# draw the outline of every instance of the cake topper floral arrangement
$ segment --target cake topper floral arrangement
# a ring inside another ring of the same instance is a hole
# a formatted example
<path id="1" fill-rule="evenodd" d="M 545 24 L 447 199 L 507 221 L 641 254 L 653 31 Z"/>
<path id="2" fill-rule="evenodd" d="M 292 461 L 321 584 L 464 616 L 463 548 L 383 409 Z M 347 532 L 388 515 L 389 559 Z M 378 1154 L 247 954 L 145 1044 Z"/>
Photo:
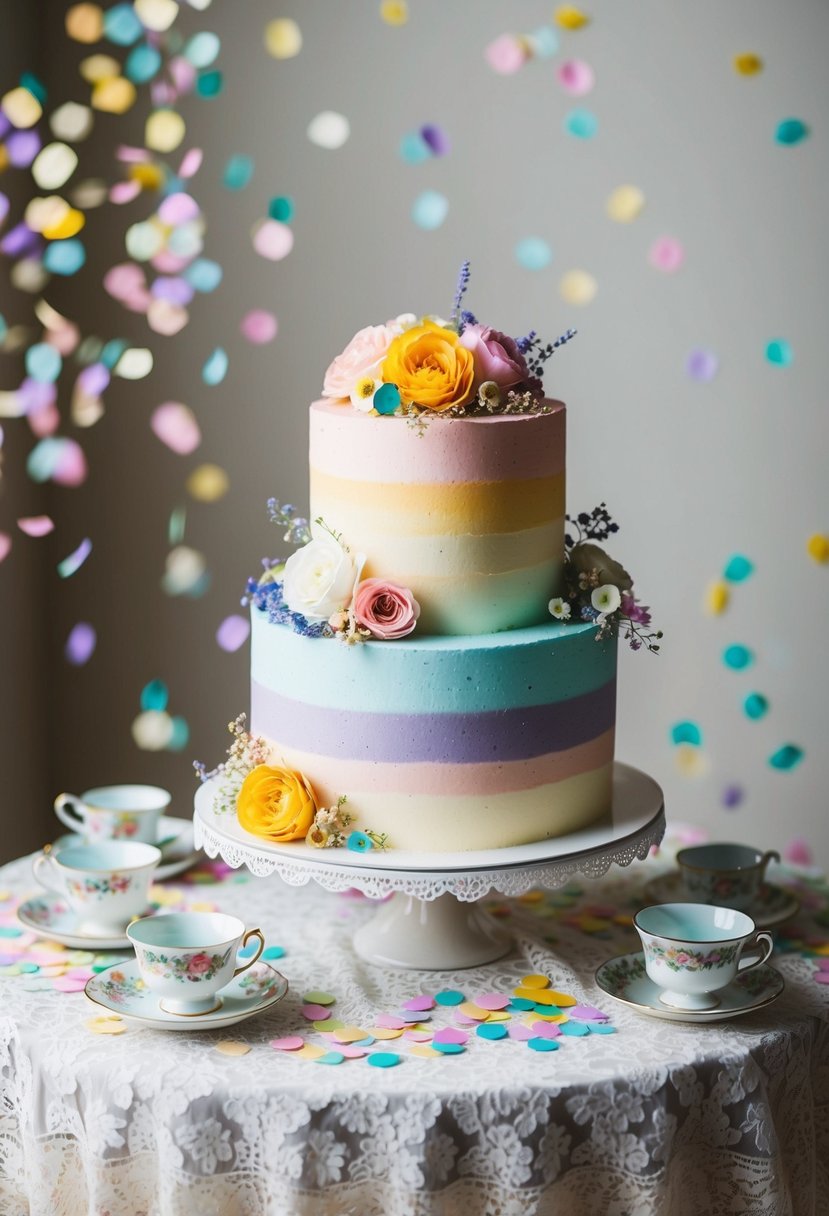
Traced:
<path id="1" fill-rule="evenodd" d="M 546 412 L 551 407 L 545 403 L 542 376 L 544 363 L 576 334 L 571 328 L 553 342 L 545 345 L 535 333 L 516 339 L 478 321 L 462 304 L 471 277 L 468 260 L 461 266 L 450 318 L 402 314 L 384 324 L 368 326 L 358 331 L 329 367 L 324 377 L 323 396 L 335 402 L 347 403 L 364 413 L 408 416 L 422 424 L 432 415 L 456 417 L 486 414 Z"/>

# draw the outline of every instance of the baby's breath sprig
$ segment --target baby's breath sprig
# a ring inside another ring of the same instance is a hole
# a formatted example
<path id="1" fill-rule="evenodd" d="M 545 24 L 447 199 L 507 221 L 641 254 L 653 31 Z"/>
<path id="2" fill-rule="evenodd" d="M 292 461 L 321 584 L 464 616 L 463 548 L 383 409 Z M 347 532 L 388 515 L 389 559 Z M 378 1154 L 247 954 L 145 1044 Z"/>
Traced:
<path id="1" fill-rule="evenodd" d="M 343 539 L 343 534 L 336 531 L 327 524 L 322 516 L 315 517 L 314 523 L 330 535 L 343 549 L 347 553 L 351 553 L 350 549 Z"/>
<path id="2" fill-rule="evenodd" d="M 214 809 L 219 812 L 235 811 L 238 792 L 248 774 L 259 765 L 269 763 L 269 748 L 264 738 L 250 734 L 245 728 L 246 714 L 242 713 L 228 724 L 228 730 L 234 739 L 228 750 L 226 760 L 209 772 L 202 762 L 194 761 L 194 768 L 201 783 L 216 778 L 221 778 L 214 803 Z"/>

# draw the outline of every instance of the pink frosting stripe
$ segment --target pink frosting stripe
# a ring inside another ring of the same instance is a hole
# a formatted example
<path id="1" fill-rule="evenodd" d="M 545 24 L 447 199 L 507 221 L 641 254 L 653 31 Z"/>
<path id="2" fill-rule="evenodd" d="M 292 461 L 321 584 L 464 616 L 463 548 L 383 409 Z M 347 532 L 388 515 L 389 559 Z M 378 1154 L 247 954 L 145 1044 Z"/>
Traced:
<path id="1" fill-rule="evenodd" d="M 273 750 L 306 775 L 316 788 L 347 790 L 352 797 L 369 792 L 454 796 L 481 795 L 481 790 L 488 790 L 493 794 L 507 793 L 558 782 L 604 766 L 613 760 L 614 732 L 612 727 L 594 739 L 566 750 L 544 755 L 528 760 L 500 763 L 445 764 L 431 763 L 387 763 L 331 758 L 307 752 L 282 748 L 275 742 Z"/>
<path id="2" fill-rule="evenodd" d="M 347 469 L 349 480 L 370 482 L 387 480 L 392 470 L 396 482 L 419 484 L 484 482 L 549 477 L 565 472 L 565 408 L 562 402 L 553 402 L 554 409 L 549 414 L 496 416 L 461 420 L 430 417 L 422 435 L 403 419 L 366 415 L 347 405 L 318 401 L 310 407 L 310 467 L 340 478 Z"/>

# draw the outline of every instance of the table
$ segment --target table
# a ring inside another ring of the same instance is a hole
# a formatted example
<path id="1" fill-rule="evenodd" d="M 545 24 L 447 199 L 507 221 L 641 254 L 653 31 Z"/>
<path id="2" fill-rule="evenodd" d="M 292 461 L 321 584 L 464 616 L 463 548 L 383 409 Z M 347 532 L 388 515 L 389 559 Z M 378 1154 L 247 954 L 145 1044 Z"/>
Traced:
<path id="1" fill-rule="evenodd" d="M 540 1055 L 519 1042 L 471 1040 L 465 1053 L 436 1059 L 414 1058 L 398 1039 L 381 1046 L 404 1055 L 397 1067 L 373 1068 L 360 1058 L 327 1068 L 273 1049 L 270 1040 L 298 1032 L 319 1041 L 300 1011 L 304 992 L 322 988 L 337 996 L 336 1015 L 349 1024 L 372 1026 L 379 1011 L 397 1011 L 410 996 L 436 990 L 436 974 L 378 968 L 354 956 L 350 938 L 372 909 L 363 898 L 230 873 L 211 885 L 168 882 L 165 900 L 207 901 L 262 927 L 269 941 L 286 949 L 278 966 L 291 982 L 291 993 L 275 1008 L 226 1032 L 166 1034 L 133 1026 L 116 1036 L 91 1033 L 97 1011 L 80 992 L 59 992 L 37 974 L 9 975 L 8 954 L 0 968 L 0 1212 L 14 1216 L 185 1216 L 544 1216 L 548 1213 L 632 1216 L 732 1216 L 736 1213 L 803 1216 L 829 1211 L 829 986 L 815 981 L 829 948 L 829 889 L 818 880 L 793 879 L 805 909 L 784 931 L 774 961 L 786 978 L 787 990 L 774 1005 L 747 1018 L 703 1027 L 647 1020 L 607 1000 L 591 981 L 597 964 L 638 944 L 627 918 L 643 902 L 642 886 L 671 861 L 666 852 L 594 882 L 489 905 L 509 921 L 518 949 L 487 967 L 439 976 L 439 985 L 469 994 L 510 990 L 528 973 L 546 974 L 554 986 L 608 1011 L 618 1033 L 569 1040 L 555 1053 Z M 29 939 L 12 938 L 14 898 L 33 889 L 28 858 L 0 868 L 0 953 Z M 247 1054 L 230 1055 L 216 1045 L 229 1038 Z M 434 1010 L 432 1026 L 448 1021 L 449 1010 Z"/>

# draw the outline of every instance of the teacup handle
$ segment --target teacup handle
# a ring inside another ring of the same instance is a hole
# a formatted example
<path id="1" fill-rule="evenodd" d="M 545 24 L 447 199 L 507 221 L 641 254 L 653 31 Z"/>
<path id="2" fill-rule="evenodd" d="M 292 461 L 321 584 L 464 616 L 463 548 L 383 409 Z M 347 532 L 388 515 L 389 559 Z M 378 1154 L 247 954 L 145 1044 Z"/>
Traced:
<path id="1" fill-rule="evenodd" d="M 78 807 L 83 806 L 81 800 L 76 796 L 70 793 L 60 793 L 54 801 L 54 809 L 57 816 L 61 821 L 74 832 L 85 827 L 85 819 Z"/>
<path id="2" fill-rule="evenodd" d="M 768 932 L 758 932 L 748 949 L 739 960 L 738 967 L 738 972 L 742 972 L 766 962 L 772 954 L 774 947 L 773 939 Z"/>
<path id="3" fill-rule="evenodd" d="M 770 861 L 774 860 L 779 864 L 781 860 L 779 853 L 775 850 L 769 850 L 764 853 L 760 861 L 760 866 L 761 876 L 765 877 L 765 872 Z"/>
<path id="4" fill-rule="evenodd" d="M 37 882 L 46 889 L 58 895 L 64 895 L 63 885 L 55 885 L 59 883 L 55 875 L 52 863 L 51 846 L 47 845 L 39 856 L 34 859 L 32 867 L 33 874 Z M 43 872 L 48 864 L 51 881 L 43 876 Z"/>
<path id="5" fill-rule="evenodd" d="M 257 937 L 259 942 L 259 947 L 255 955 L 241 966 L 237 967 L 234 972 L 234 978 L 244 971 L 251 967 L 259 958 L 265 947 L 265 942 L 263 934 L 259 928 L 249 930 L 245 933 L 242 942 L 242 949 L 251 937 Z"/>

